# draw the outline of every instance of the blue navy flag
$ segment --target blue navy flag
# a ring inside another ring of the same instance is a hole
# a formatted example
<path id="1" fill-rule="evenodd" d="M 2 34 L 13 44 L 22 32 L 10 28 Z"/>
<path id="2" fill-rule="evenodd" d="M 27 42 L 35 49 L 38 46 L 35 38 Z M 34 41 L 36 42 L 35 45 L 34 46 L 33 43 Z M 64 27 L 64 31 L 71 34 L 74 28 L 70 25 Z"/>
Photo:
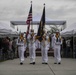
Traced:
<path id="1" fill-rule="evenodd" d="M 37 35 L 39 41 L 42 41 L 42 37 L 44 34 L 44 29 L 43 31 L 45 24 L 45 7 L 44 5 L 42 16 L 40 21 L 38 30 Z"/>

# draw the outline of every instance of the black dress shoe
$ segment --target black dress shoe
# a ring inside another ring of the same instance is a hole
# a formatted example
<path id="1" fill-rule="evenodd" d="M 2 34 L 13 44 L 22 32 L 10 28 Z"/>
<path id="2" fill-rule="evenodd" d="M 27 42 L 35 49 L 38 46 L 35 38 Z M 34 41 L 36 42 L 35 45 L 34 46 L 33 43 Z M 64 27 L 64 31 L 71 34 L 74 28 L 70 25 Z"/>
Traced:
<path id="1" fill-rule="evenodd" d="M 44 64 L 46 63 L 41 63 Z"/>
<path id="2" fill-rule="evenodd" d="M 56 64 L 58 63 L 53 63 Z"/>
<path id="3" fill-rule="evenodd" d="M 35 65 L 35 62 L 33 62 L 33 65 Z"/>
<path id="4" fill-rule="evenodd" d="M 34 63 L 29 63 L 32 64 Z"/>
<path id="5" fill-rule="evenodd" d="M 49 63 L 44 63 L 47 64 Z"/>
<path id="6" fill-rule="evenodd" d="M 33 62 L 29 64 L 33 64 L 34 66 L 35 62 Z"/>
<path id="7" fill-rule="evenodd" d="M 60 62 L 57 64 L 62 64 Z"/>
<path id="8" fill-rule="evenodd" d="M 23 65 L 22 61 L 20 64 L 21 65 Z"/>

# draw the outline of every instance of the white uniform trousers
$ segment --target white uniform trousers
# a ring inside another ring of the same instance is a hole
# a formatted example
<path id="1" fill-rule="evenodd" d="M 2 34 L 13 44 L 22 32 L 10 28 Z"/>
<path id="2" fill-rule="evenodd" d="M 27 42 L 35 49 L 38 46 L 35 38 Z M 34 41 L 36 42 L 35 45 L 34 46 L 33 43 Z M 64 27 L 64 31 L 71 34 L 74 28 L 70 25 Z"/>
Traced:
<path id="1" fill-rule="evenodd" d="M 58 46 L 54 47 L 54 54 L 55 62 L 57 63 L 61 62 L 61 58 L 60 51 L 60 46 L 56 47 Z"/>
<path id="2" fill-rule="evenodd" d="M 48 50 L 49 48 L 41 46 L 41 50 L 42 56 L 42 63 L 47 63 L 48 61 Z"/>
<path id="3" fill-rule="evenodd" d="M 24 53 L 25 49 L 24 46 L 19 46 L 18 49 L 19 56 L 20 60 L 20 62 L 23 62 L 24 60 Z"/>
<path id="4" fill-rule="evenodd" d="M 33 62 L 35 62 L 36 55 L 35 50 L 36 50 L 35 45 L 35 43 L 31 44 L 29 44 L 29 52 L 31 64 Z"/>

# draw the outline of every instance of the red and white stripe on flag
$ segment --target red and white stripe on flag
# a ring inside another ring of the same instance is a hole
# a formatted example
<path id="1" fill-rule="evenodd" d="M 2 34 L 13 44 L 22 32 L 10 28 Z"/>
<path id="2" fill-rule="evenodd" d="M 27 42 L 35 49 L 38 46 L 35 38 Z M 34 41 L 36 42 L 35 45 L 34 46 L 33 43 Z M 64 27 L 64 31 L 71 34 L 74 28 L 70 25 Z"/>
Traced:
<path id="1" fill-rule="evenodd" d="M 29 13 L 26 23 L 29 24 L 30 24 L 30 21 L 32 21 L 32 13 Z"/>
<path id="2" fill-rule="evenodd" d="M 28 26 L 27 29 L 26 38 L 29 32 L 30 27 L 30 23 L 32 20 L 32 3 L 30 9 L 27 19 L 27 21 L 26 22 Z"/>

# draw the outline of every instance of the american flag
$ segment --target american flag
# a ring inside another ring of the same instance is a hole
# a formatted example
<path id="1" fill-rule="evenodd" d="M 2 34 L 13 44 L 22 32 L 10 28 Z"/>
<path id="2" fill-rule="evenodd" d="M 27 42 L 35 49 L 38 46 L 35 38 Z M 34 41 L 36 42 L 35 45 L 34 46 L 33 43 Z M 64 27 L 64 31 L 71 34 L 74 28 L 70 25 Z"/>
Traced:
<path id="1" fill-rule="evenodd" d="M 29 32 L 30 27 L 30 23 L 32 20 L 32 3 L 30 9 L 27 19 L 27 21 L 26 22 L 28 26 L 27 29 L 26 38 Z"/>

